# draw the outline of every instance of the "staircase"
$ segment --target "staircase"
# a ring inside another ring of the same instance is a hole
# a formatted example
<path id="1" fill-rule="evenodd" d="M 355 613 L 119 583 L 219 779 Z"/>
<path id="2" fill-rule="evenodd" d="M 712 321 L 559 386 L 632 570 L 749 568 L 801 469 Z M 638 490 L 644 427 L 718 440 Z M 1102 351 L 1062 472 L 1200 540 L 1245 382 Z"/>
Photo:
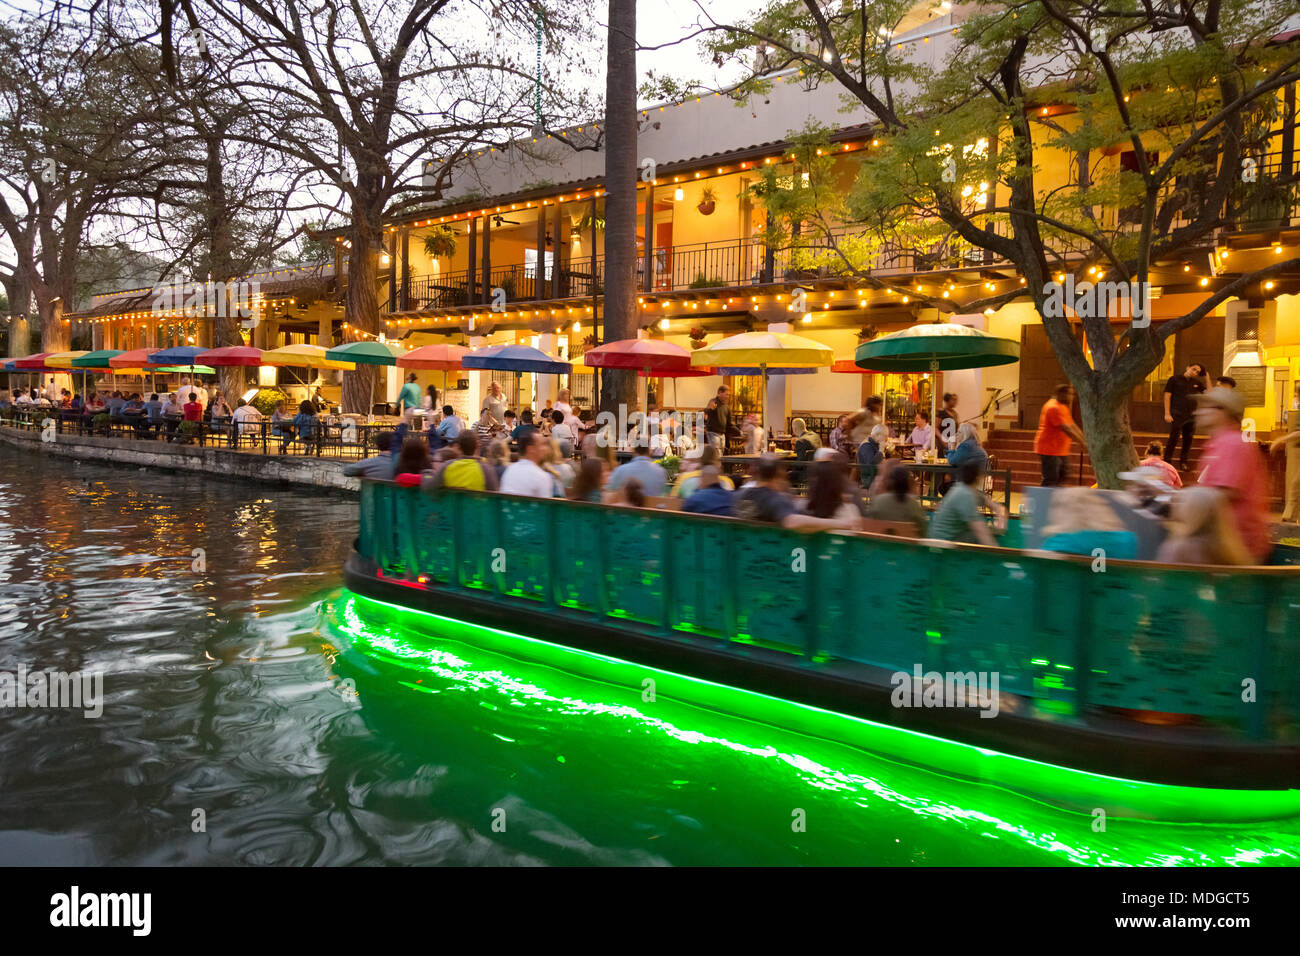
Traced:
<path id="1" fill-rule="evenodd" d="M 1012 468 L 1012 491 L 1022 491 L 1026 486 L 1035 487 L 1042 484 L 1040 458 L 1033 450 L 1034 429 L 1004 428 L 1000 423 L 990 433 L 986 448 L 990 455 L 995 456 L 998 469 Z M 1069 463 L 1069 484 L 1092 485 L 1096 480 L 1087 452 L 1082 453 L 1082 480 L 1080 480 L 1080 444 L 1074 441 Z M 1191 469 L 1181 474 L 1185 483 L 1190 482 L 1200 470 L 1199 463 L 1201 452 L 1206 440 L 1203 436 L 1195 436 L 1189 458 Z M 1133 437 L 1140 457 L 1148 442 L 1157 441 L 1163 446 L 1168 436 L 1135 432 Z"/>

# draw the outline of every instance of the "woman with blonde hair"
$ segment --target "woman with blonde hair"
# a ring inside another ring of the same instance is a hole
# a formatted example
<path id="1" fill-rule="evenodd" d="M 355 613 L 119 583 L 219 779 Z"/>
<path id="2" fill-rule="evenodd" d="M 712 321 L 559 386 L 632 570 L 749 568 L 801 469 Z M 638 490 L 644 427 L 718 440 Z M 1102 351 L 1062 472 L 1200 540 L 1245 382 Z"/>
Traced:
<path id="1" fill-rule="evenodd" d="M 554 438 L 548 438 L 548 451 L 541 463 L 542 469 L 551 474 L 557 483 L 556 497 L 564 497 L 567 489 L 572 483 L 574 479 L 574 473 L 572 465 L 567 461 L 562 451 L 560 441 Z"/>
<path id="2" fill-rule="evenodd" d="M 1041 548 L 1046 551 L 1090 555 L 1099 548 L 1107 557 L 1118 559 L 1135 559 L 1137 555 L 1137 535 L 1129 531 L 1101 494 L 1092 489 L 1080 487 L 1063 487 L 1053 491 L 1048 505 L 1046 522 L 1041 531 Z"/>
<path id="3" fill-rule="evenodd" d="M 492 440 L 488 445 L 485 458 L 488 465 L 496 470 L 498 479 L 511 462 L 511 457 L 508 444 L 503 440 L 499 438 Z"/>
<path id="4" fill-rule="evenodd" d="M 1232 519 L 1227 497 L 1215 487 L 1193 486 L 1173 494 L 1171 505 L 1170 535 L 1161 546 L 1157 554 L 1157 561 L 1164 563 L 1224 565 L 1249 565 L 1255 563 L 1240 536 Z"/>

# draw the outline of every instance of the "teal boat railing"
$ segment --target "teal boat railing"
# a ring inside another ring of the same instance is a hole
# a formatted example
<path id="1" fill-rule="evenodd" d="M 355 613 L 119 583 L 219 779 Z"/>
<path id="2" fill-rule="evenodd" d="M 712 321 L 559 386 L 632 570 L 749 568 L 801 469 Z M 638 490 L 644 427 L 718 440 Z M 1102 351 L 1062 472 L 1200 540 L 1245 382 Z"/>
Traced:
<path id="1" fill-rule="evenodd" d="M 622 622 L 685 641 L 703 637 L 786 652 L 813 669 L 847 661 L 899 671 L 997 673 L 1001 693 L 1027 697 L 1041 716 L 1068 719 L 1098 707 L 1196 715 L 1233 737 L 1275 742 L 1300 740 L 1300 572 L 1291 567 L 1186 568 L 858 534 L 793 531 L 770 525 L 653 510 L 462 491 L 432 495 L 386 482 L 363 481 L 359 553 L 380 567 L 386 577 L 429 588 L 473 591 L 526 612 L 531 607 L 615 625 Z"/>

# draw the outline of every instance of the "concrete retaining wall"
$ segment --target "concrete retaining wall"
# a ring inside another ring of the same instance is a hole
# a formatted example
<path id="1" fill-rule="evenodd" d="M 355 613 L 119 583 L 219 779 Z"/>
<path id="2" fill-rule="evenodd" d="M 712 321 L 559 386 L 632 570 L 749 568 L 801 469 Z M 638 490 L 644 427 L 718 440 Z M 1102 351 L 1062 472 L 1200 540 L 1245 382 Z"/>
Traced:
<path id="1" fill-rule="evenodd" d="M 58 434 L 53 442 L 43 442 L 39 431 L 0 426 L 0 453 L 11 455 L 51 455 L 79 460 L 121 464 L 170 471 L 191 471 L 214 477 L 239 479 L 279 485 L 300 485 L 354 492 L 359 490 L 359 480 L 342 475 L 344 462 L 332 459 L 240 453 L 222 448 L 172 444 L 164 442 Z"/>

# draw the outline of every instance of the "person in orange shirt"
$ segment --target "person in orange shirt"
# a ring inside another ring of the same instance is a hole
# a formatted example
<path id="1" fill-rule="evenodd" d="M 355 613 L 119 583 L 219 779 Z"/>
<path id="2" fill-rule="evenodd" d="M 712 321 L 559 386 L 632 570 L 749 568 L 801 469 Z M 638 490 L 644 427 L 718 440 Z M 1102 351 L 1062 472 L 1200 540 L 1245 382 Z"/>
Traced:
<path id="1" fill-rule="evenodd" d="M 1034 452 L 1040 456 L 1043 481 L 1042 486 L 1049 487 L 1064 484 L 1067 474 L 1072 438 L 1085 445 L 1083 433 L 1073 421 L 1070 411 L 1074 389 L 1068 384 L 1061 384 L 1054 391 L 1054 398 L 1045 403 L 1041 411 L 1039 424 L 1034 440 Z"/>

